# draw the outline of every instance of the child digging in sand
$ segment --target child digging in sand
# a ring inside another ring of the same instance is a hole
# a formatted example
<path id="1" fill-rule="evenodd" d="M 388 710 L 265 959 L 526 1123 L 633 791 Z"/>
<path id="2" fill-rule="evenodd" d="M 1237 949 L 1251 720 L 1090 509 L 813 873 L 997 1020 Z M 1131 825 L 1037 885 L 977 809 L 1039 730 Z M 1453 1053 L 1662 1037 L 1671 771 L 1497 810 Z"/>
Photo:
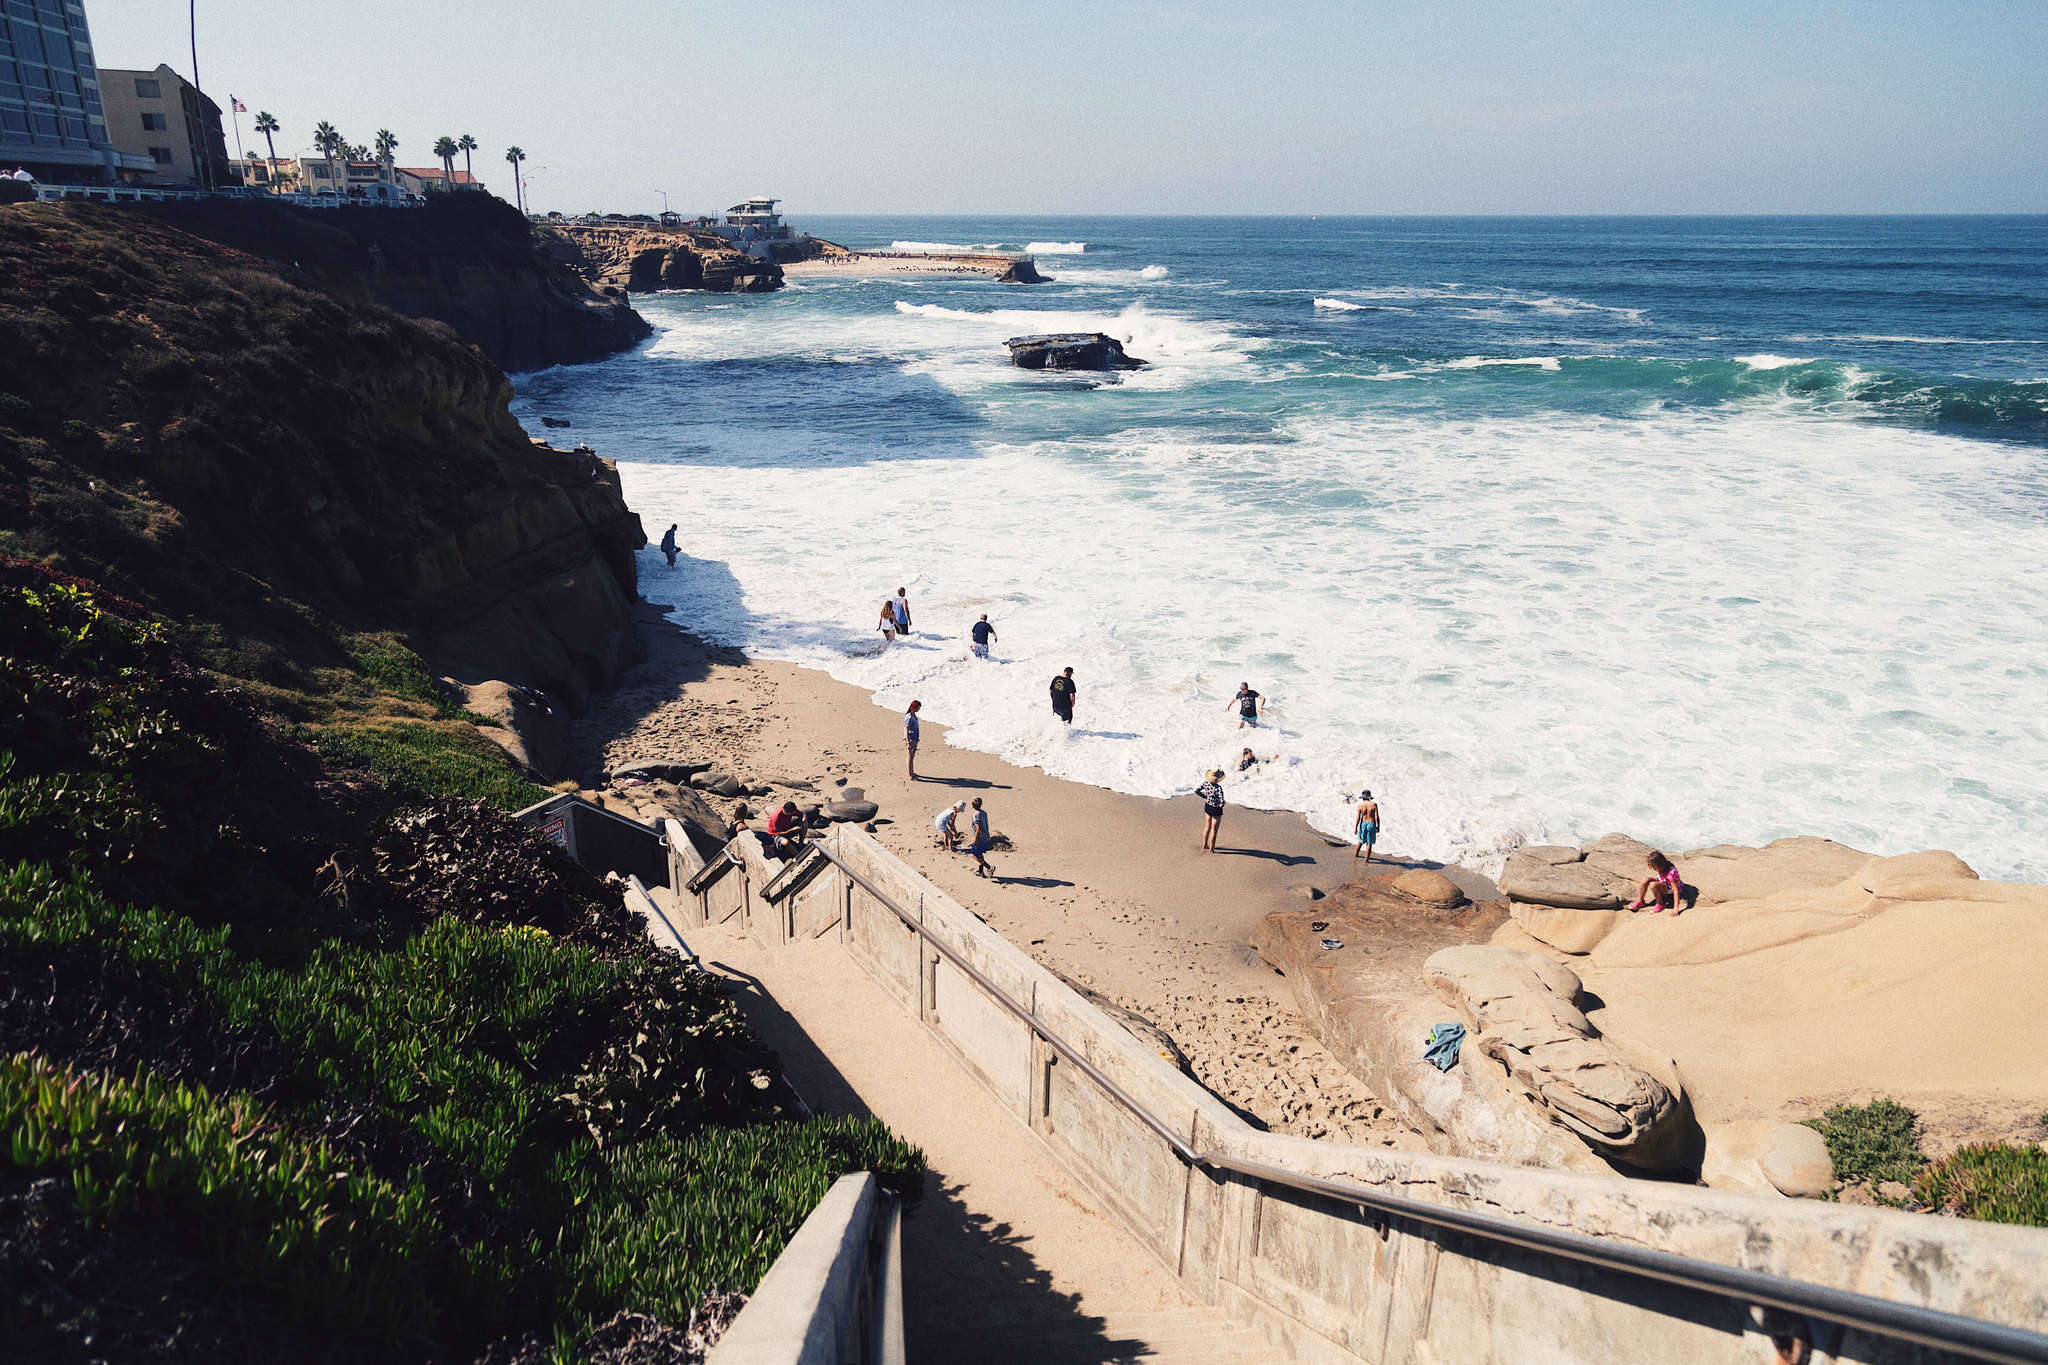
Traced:
<path id="1" fill-rule="evenodd" d="M 1652 874 L 1640 883 L 1636 900 L 1626 908 L 1633 911 L 1651 904 L 1653 913 L 1662 913 L 1667 903 L 1674 914 L 1681 911 L 1680 899 L 1683 885 L 1681 876 L 1669 859 L 1660 851 L 1651 851 L 1645 860 Z"/>

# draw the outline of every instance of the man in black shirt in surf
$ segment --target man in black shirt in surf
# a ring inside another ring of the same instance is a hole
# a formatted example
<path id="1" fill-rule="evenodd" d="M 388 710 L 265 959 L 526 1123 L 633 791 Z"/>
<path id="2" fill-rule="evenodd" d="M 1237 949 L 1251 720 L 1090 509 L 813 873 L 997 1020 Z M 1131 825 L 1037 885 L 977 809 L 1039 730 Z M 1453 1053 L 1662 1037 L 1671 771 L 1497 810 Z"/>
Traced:
<path id="1" fill-rule="evenodd" d="M 1053 711 L 1065 723 L 1071 724 L 1077 689 L 1072 677 L 1073 669 L 1068 667 L 1049 684 Z"/>

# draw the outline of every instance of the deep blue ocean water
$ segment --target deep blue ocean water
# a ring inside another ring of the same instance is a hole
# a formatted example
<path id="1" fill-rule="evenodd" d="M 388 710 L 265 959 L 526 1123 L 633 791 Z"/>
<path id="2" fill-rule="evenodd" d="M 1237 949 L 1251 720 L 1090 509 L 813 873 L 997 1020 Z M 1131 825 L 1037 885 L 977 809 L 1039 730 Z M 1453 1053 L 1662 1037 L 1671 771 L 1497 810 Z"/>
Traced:
<path id="1" fill-rule="evenodd" d="M 1883 853 L 1950 846 L 1989 875 L 2048 876 L 2048 286 L 2048 218 L 1460 219 L 808 218 L 797 225 L 843 244 L 1030 247 L 1053 285 L 1004 287 L 978 277 L 806 279 L 773 296 L 640 296 L 658 335 L 634 354 L 521 378 L 520 415 L 561 415 L 626 469 L 628 494 L 654 533 L 676 520 L 691 556 L 677 572 L 643 562 L 643 588 L 709 635 L 834 671 L 896 707 L 915 694 L 958 742 L 1126 791 L 1183 792 L 1244 747 L 1224 704 L 1242 680 L 1274 702 L 1255 771 L 1230 783 L 1235 801 L 1300 809 L 1337 831 L 1362 785 L 1381 797 L 1392 851 L 1486 862 L 1520 840 L 1589 838 L 1616 828 L 1674 848 L 1819 833 Z M 1151 367 L 1117 377 L 1030 374 L 1007 366 L 1006 336 L 1108 330 Z M 919 606 L 919 637 L 884 652 L 872 627 L 880 600 L 901 583 Z M 1068 663 L 1084 681 L 1078 730 L 1052 723 L 1043 686 Z M 1002 634 L 995 664 L 966 658 L 965 626 L 986 610 Z"/>

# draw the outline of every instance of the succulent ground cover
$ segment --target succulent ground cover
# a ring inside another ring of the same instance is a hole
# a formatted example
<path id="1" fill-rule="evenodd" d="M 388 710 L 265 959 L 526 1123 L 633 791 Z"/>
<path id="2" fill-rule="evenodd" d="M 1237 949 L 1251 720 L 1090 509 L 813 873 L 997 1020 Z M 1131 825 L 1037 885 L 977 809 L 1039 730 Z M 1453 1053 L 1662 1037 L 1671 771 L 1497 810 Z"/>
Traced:
<path id="1" fill-rule="evenodd" d="M 17 561 L 0 564 L 0 1283 L 0 1338 L 28 1360 L 528 1360 L 602 1357 L 605 1341 L 681 1332 L 702 1305 L 748 1291 L 836 1176 L 865 1168 L 913 1194 L 922 1160 L 873 1121 L 795 1121 L 776 1110 L 769 1055 L 712 978 L 653 949 L 615 891 L 503 813 L 513 791 L 480 792 L 417 767 L 411 784 L 379 781 L 375 762 L 338 775 L 301 717 L 413 705 L 406 725 L 462 725 L 414 657 L 390 640 L 284 705 L 193 666 L 143 609 Z"/>

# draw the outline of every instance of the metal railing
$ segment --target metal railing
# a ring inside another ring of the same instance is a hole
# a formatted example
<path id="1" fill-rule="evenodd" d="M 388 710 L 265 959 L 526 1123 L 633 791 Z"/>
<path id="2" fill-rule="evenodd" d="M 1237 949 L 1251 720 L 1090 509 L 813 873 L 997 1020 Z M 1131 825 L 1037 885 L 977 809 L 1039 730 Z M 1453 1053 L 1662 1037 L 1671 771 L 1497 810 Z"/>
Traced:
<path id="1" fill-rule="evenodd" d="M 1557 1229 L 1504 1216 L 1464 1210 L 1379 1191 L 1363 1185 L 1304 1174 L 1215 1151 L 1199 1151 L 946 943 L 927 933 L 924 923 L 822 843 L 809 846 L 918 935 L 920 943 L 934 950 L 1099 1087 L 1190 1165 L 1239 1175 L 1465 1235 L 1760 1306 L 1804 1315 L 1927 1347 L 2009 1365 L 2048 1365 L 2048 1335 L 1818 1284 Z"/>

